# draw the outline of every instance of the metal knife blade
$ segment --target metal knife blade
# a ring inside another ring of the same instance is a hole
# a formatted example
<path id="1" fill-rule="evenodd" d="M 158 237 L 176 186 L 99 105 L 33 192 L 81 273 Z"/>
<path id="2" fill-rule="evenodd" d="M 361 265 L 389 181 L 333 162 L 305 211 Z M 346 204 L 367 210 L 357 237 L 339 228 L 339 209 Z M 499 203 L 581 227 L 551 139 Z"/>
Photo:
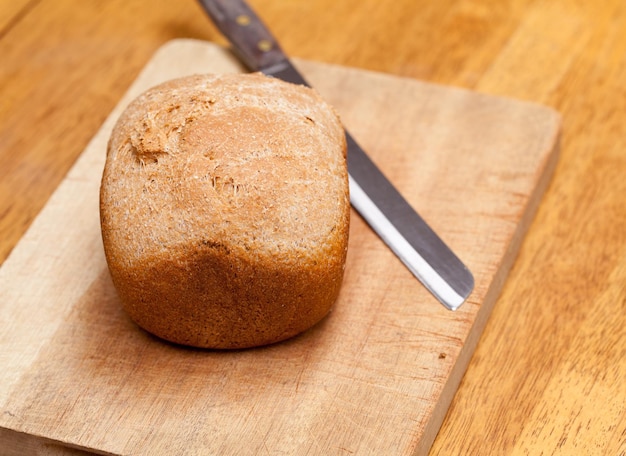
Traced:
<path id="1" fill-rule="evenodd" d="M 448 309 L 455 310 L 467 299 L 474 286 L 474 279 L 470 271 L 410 205 L 371 160 L 350 134 L 346 131 L 348 166 L 351 204 L 369 225 L 428 290 Z M 254 11 L 242 0 L 198 0 L 222 34 L 230 41 L 235 52 L 249 69 L 296 84 L 309 85 L 289 60 L 275 39 Z"/>

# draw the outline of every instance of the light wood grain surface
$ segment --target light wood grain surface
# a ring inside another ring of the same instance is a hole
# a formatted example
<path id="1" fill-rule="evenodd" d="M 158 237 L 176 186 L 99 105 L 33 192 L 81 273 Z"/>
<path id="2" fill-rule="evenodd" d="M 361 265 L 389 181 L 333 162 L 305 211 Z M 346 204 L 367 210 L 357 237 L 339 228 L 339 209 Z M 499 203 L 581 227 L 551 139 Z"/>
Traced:
<path id="1" fill-rule="evenodd" d="M 103 255 L 98 213 L 98 193 L 110 128 L 128 101 L 146 88 L 174 77 L 196 73 L 230 73 L 244 70 L 227 48 L 206 41 L 173 39 L 157 51 L 0 268 L 0 372 L 0 428 L 13 431 L 12 443 L 24 434 L 44 445 L 46 438 L 62 445 L 114 454 L 188 454 L 255 455 L 265 450 L 271 454 L 339 454 L 352 453 L 425 455 L 434 440 L 556 165 L 560 117 L 554 110 L 539 105 L 347 67 L 294 59 L 306 76 L 337 111 L 373 159 L 470 267 L 477 285 L 465 305 L 452 313 L 438 303 L 355 213 L 351 218 L 348 254 L 341 293 L 330 316 L 300 337 L 262 349 L 238 352 L 176 349 L 144 334 L 126 316 L 112 286 Z"/>
<path id="2" fill-rule="evenodd" d="M 563 114 L 562 155 L 554 176 L 433 447 L 430 454 L 626 454 L 626 237 L 626 6 L 621 0 L 593 1 L 397 1 L 392 4 L 376 1 L 251 1 L 292 56 L 366 69 L 542 103 L 555 108 Z M 12 2 L 0 1 L 0 260 L 5 259 L 134 78 L 159 46 L 174 38 L 193 38 L 225 43 L 193 1 L 175 2 L 37 0 Z"/>

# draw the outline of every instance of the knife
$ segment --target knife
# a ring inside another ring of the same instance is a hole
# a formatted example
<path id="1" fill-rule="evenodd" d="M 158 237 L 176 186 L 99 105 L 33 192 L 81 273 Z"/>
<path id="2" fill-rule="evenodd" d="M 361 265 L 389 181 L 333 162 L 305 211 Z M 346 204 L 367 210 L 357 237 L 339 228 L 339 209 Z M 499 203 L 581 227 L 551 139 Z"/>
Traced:
<path id="1" fill-rule="evenodd" d="M 456 310 L 466 299 L 474 288 L 474 279 L 470 271 L 410 205 L 371 160 L 350 134 L 346 131 L 350 200 L 353 207 L 423 285 L 448 309 Z M 248 68 L 295 84 L 310 86 L 292 64 L 268 29 L 254 11 L 242 0 L 198 0 L 222 34 L 230 41 L 234 51 Z"/>

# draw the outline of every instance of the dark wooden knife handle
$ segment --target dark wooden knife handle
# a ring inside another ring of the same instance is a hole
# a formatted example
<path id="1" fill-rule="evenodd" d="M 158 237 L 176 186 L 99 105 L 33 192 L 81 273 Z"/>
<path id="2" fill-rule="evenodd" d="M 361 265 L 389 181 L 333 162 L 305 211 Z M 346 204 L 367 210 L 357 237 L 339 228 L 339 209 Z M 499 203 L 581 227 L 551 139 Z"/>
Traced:
<path id="1" fill-rule="evenodd" d="M 241 0 L 198 0 L 220 31 L 230 42 L 236 52 L 247 67 L 254 71 L 261 71 L 285 60 L 286 56 L 267 27 L 245 1 Z"/>

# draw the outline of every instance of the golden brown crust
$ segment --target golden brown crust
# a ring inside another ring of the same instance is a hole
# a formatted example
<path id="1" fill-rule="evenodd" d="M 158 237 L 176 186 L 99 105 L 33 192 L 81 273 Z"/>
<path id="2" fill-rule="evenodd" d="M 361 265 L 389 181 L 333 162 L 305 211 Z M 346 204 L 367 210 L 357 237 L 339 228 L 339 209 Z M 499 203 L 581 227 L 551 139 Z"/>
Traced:
<path id="1" fill-rule="evenodd" d="M 258 75 L 202 75 L 173 80 L 151 89 L 134 101 L 121 116 L 111 134 L 101 189 L 100 203 L 103 240 L 109 269 L 126 311 L 141 327 L 165 339 L 187 345 L 216 348 L 244 348 L 284 340 L 312 326 L 327 314 L 338 295 L 343 275 L 348 239 L 349 205 L 345 136 L 336 114 L 313 90 Z"/>

